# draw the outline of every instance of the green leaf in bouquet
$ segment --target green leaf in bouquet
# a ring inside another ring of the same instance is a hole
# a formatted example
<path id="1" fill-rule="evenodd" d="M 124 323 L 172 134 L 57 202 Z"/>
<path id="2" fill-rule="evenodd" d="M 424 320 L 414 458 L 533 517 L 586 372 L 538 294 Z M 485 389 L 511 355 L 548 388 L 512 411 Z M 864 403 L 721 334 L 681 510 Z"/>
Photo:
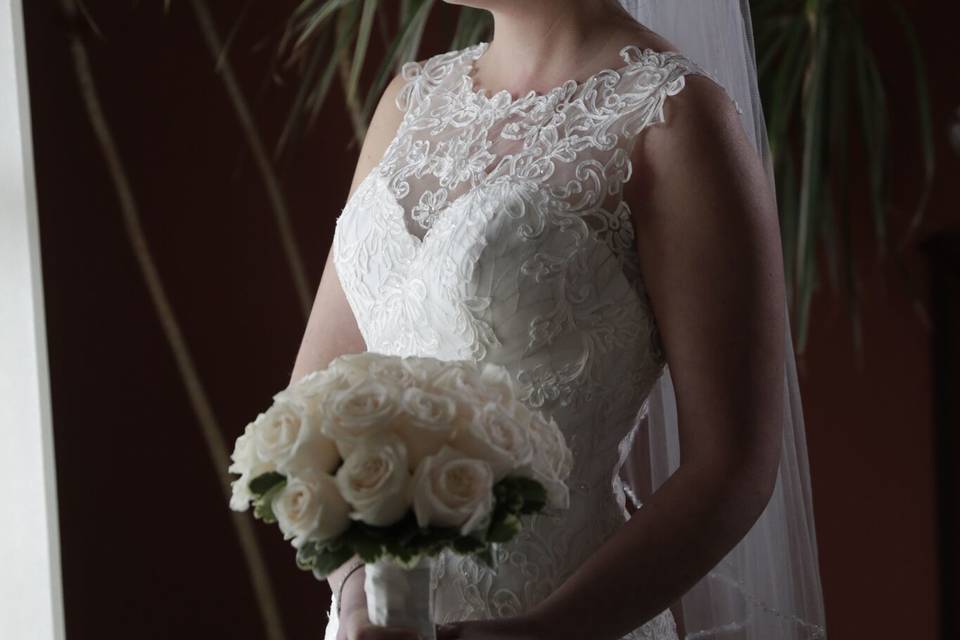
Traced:
<path id="1" fill-rule="evenodd" d="M 521 492 L 511 476 L 501 480 L 494 488 L 495 502 L 495 509 L 517 512 L 522 508 L 523 500 Z"/>
<path id="2" fill-rule="evenodd" d="M 403 549 L 400 555 L 396 555 L 390 554 L 392 559 L 401 567 L 407 569 L 414 569 L 424 555 L 424 554 L 413 551 L 409 549 Z"/>
<path id="3" fill-rule="evenodd" d="M 461 536 L 453 540 L 452 547 L 457 553 L 466 554 L 477 552 L 487 546 L 486 541 L 474 536 Z"/>
<path id="4" fill-rule="evenodd" d="M 416 549 L 410 546 L 401 544 L 396 541 L 391 541 L 385 544 L 385 554 L 401 563 L 407 563 L 415 561 L 420 554 Z"/>
<path id="5" fill-rule="evenodd" d="M 474 554 L 481 562 L 491 569 L 495 569 L 494 558 L 492 552 L 492 545 L 486 545 L 484 548 Z"/>
<path id="6" fill-rule="evenodd" d="M 248 485 L 251 492 L 257 496 L 261 496 L 267 493 L 277 485 L 281 483 L 285 483 L 286 479 L 284 475 L 274 471 L 270 471 L 262 474 L 251 480 Z"/>
<path id="7" fill-rule="evenodd" d="M 539 488 L 540 494 L 535 496 L 527 495 L 524 499 L 520 513 L 525 515 L 537 513 L 543 510 L 546 505 L 547 501 L 545 489 L 541 486 Z"/>
<path id="8" fill-rule="evenodd" d="M 390 540 L 400 545 L 406 545 L 416 538 L 420 531 L 415 516 L 411 510 L 406 517 L 391 527 L 391 533 Z"/>
<path id="9" fill-rule="evenodd" d="M 542 484 L 531 478 L 516 477 L 510 479 L 517 492 L 523 500 L 523 506 L 522 513 L 534 513 L 541 510 L 547 503 L 547 491 Z"/>
<path id="10" fill-rule="evenodd" d="M 444 548 L 452 545 L 453 541 L 461 535 L 458 528 L 454 527 L 427 527 L 419 530 L 418 535 L 411 540 L 410 545 L 412 548 L 417 549 L 429 555 L 433 555 L 440 552 Z"/>
<path id="11" fill-rule="evenodd" d="M 314 556 L 312 568 L 315 576 L 319 579 L 323 579 L 339 567 L 353 556 L 353 551 L 349 545 L 343 544 L 337 544 L 335 545 L 328 545 L 320 547 Z"/>
<path id="12" fill-rule="evenodd" d="M 519 532 L 521 528 L 521 520 L 517 514 L 509 512 L 501 512 L 502 514 L 496 514 L 492 520 L 486 536 L 487 541 L 492 542 L 508 542 L 514 538 Z"/>
<path id="13" fill-rule="evenodd" d="M 266 523 L 273 523 L 277 521 L 276 517 L 272 509 L 272 503 L 273 499 L 286 485 L 285 479 L 281 483 L 273 485 L 266 493 L 258 497 L 254 501 L 254 516 L 261 519 Z"/>
<path id="14" fill-rule="evenodd" d="M 401 523 L 397 523 L 387 526 L 380 526 L 370 525 L 361 521 L 355 521 L 351 526 L 351 531 L 355 531 L 359 535 L 382 542 L 395 538 Z"/>
<path id="15" fill-rule="evenodd" d="M 506 488 L 510 496 L 508 506 L 509 510 L 517 513 L 528 514 L 535 513 L 543 509 L 547 501 L 546 488 L 539 482 L 530 478 L 516 476 L 504 478 L 501 482 Z M 518 508 L 517 504 L 517 496 L 521 502 Z"/>
<path id="16" fill-rule="evenodd" d="M 378 555 L 388 555 L 400 561 L 416 561 L 416 556 L 423 549 L 422 538 L 427 529 L 421 530 L 418 526 L 414 512 L 410 511 L 398 521 L 388 526 L 383 527 L 370 525 L 359 521 L 354 522 L 351 527 L 345 535 L 350 544 L 358 544 L 364 547 L 370 547 L 369 556 L 373 555 L 372 546 L 379 545 Z"/>
<path id="17" fill-rule="evenodd" d="M 314 541 L 307 541 L 297 550 L 296 557 L 297 566 L 302 570 L 310 570 L 314 568 L 315 560 L 320 548 L 318 544 Z"/>
<path id="18" fill-rule="evenodd" d="M 515 513 L 519 513 L 523 510 L 524 502 L 522 495 L 514 489 L 510 491 L 499 506 L 507 512 Z"/>
<path id="19" fill-rule="evenodd" d="M 384 552 L 384 540 L 379 537 L 376 533 L 369 530 L 370 528 L 362 526 L 352 526 L 345 535 L 345 541 L 352 547 L 354 552 L 366 563 L 371 563 L 377 560 Z"/>

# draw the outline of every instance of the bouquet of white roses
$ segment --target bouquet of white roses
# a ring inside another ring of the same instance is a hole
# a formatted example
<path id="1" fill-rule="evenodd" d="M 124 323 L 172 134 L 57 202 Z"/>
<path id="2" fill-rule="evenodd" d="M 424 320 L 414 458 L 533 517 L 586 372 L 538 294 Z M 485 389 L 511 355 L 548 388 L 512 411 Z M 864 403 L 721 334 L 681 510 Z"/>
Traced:
<path id="1" fill-rule="evenodd" d="M 236 442 L 229 471 L 236 474 L 230 507 L 241 512 L 253 505 L 256 518 L 276 523 L 297 551 L 297 565 L 322 579 L 356 554 L 367 564 L 368 611 L 374 624 L 406 623 L 432 639 L 432 622 L 396 609 L 419 606 L 386 589 L 404 591 L 396 576 L 384 576 L 390 566 L 411 569 L 446 548 L 493 563 L 492 545 L 512 540 L 521 527 L 521 516 L 546 509 L 559 511 L 569 505 L 567 482 L 573 458 L 556 423 L 518 400 L 510 373 L 500 366 L 466 361 L 447 362 L 431 358 L 388 356 L 369 352 L 339 356 L 325 369 L 311 373 L 274 396 L 272 406 L 250 423 Z"/>

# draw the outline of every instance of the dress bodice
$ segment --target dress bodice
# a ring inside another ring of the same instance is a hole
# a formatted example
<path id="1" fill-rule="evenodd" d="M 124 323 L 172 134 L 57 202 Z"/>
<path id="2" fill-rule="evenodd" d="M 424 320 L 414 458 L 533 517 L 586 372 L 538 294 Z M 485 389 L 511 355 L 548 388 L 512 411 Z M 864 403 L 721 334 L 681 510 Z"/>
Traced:
<path id="1" fill-rule="evenodd" d="M 404 85 L 396 101 L 404 117 L 383 158 L 357 188 L 337 220 L 333 244 L 334 265 L 368 349 L 389 354 L 484 360 L 504 365 L 517 379 L 524 402 L 551 415 L 563 430 L 574 455 L 569 509 L 560 514 L 538 514 L 528 521 L 519 537 L 499 550 L 496 572 L 470 559 L 445 553 L 438 558 L 433 577 L 437 621 L 508 616 L 532 607 L 559 586 L 627 517 L 619 474 L 640 408 L 665 366 L 659 336 L 639 268 L 631 210 L 622 194 L 633 173 L 630 153 L 644 128 L 663 121 L 665 100 L 683 90 L 686 73 L 703 71 L 682 55 L 629 46 L 622 49 L 623 67 L 601 71 L 582 81 L 571 80 L 547 92 L 514 97 L 504 91 L 489 96 L 473 87 L 472 66 L 488 45 L 483 43 L 403 66 Z M 668 611 L 628 638 L 672 638 Z"/>

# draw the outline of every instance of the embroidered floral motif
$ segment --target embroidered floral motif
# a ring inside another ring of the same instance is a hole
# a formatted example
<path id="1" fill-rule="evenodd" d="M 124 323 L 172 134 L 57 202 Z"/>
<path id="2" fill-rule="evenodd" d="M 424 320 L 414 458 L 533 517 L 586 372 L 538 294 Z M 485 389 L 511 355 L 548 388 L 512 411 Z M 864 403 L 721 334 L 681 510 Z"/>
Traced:
<path id="1" fill-rule="evenodd" d="M 640 272 L 630 208 L 623 198 L 623 186 L 632 175 L 630 156 L 636 136 L 649 126 L 663 121 L 665 99 L 683 89 L 685 74 L 702 71 L 681 55 L 625 47 L 621 69 L 600 71 L 582 82 L 570 81 L 546 93 L 512 97 L 507 91 L 489 95 L 473 87 L 472 65 L 487 47 L 482 44 L 403 66 L 405 84 L 396 101 L 404 116 L 398 132 L 374 171 L 363 180 L 337 220 L 332 256 L 344 290 L 369 350 L 395 354 L 486 360 L 506 366 L 521 384 L 523 401 L 552 415 L 564 431 L 574 455 L 570 509 L 559 515 L 537 514 L 514 541 L 497 549 L 497 571 L 451 553 L 441 554 L 431 575 L 437 621 L 514 615 L 531 608 L 553 591 L 625 521 L 623 488 L 618 478 L 622 446 L 634 435 L 639 409 L 665 366 L 655 322 Z M 672 615 L 667 611 L 624 638 L 676 640 Z"/>

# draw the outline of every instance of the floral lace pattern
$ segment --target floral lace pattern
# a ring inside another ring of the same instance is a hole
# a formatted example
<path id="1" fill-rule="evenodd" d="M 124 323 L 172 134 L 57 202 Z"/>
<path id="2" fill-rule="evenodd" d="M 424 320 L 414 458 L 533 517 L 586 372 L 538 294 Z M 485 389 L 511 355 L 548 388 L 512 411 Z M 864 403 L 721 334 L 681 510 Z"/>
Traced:
<path id="1" fill-rule="evenodd" d="M 358 187 L 337 220 L 332 259 L 368 349 L 392 354 L 492 361 L 507 367 L 521 385 L 523 401 L 552 415 L 564 431 L 574 455 L 570 509 L 560 514 L 536 514 L 515 540 L 498 548 L 496 570 L 445 551 L 436 560 L 431 583 L 437 622 L 508 616 L 530 609 L 562 584 L 627 518 L 619 475 L 625 442 L 633 433 L 641 406 L 665 366 L 660 339 L 639 269 L 630 209 L 623 197 L 623 185 L 632 177 L 631 150 L 638 135 L 649 126 L 663 121 L 665 101 L 683 89 L 686 74 L 704 72 L 682 55 L 628 46 L 623 49 L 624 67 L 600 71 L 582 82 L 571 80 L 543 94 L 533 93 L 516 98 L 504 91 L 490 95 L 473 88 L 473 63 L 488 46 L 484 43 L 403 66 L 405 84 L 396 101 L 404 118 L 384 157 Z M 666 611 L 624 638 L 676 640 L 673 616 Z"/>

